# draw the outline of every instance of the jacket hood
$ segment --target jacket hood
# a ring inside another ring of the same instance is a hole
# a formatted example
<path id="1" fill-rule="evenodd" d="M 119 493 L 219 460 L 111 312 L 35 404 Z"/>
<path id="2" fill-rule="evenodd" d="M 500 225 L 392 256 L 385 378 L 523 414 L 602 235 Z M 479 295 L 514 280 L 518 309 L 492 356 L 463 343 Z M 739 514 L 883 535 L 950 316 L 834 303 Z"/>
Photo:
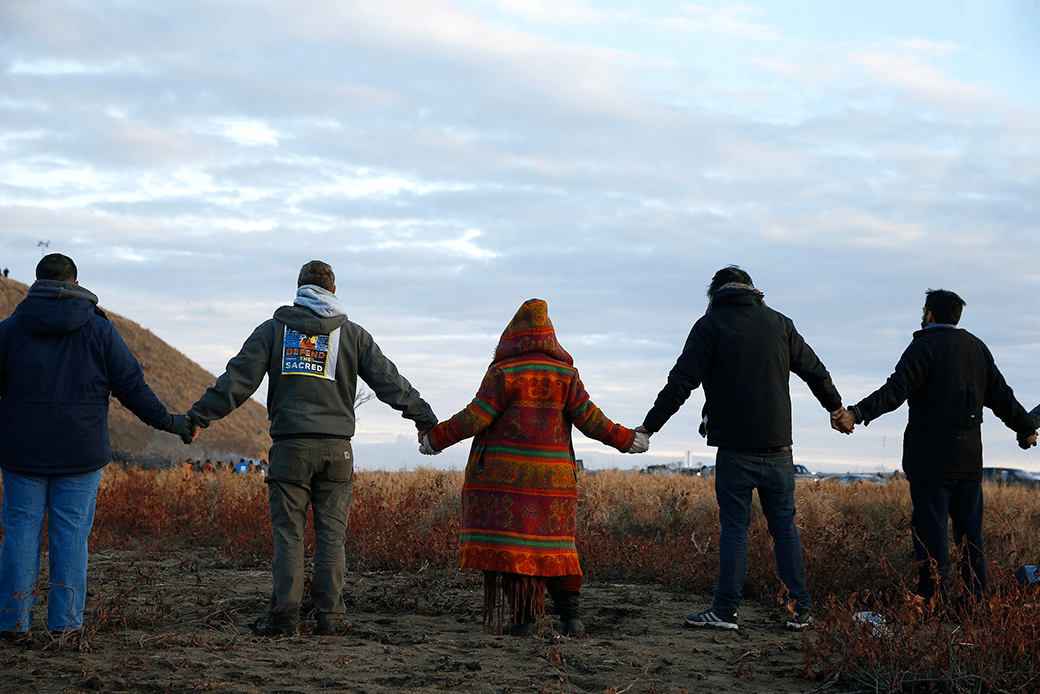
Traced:
<path id="1" fill-rule="evenodd" d="M 348 322 L 348 317 L 342 304 L 335 294 L 315 285 L 304 285 L 298 288 L 296 297 L 292 306 L 283 306 L 275 311 L 274 318 L 284 323 L 294 330 L 307 335 L 327 334 Z"/>
<path id="2" fill-rule="evenodd" d="M 711 297 L 709 302 L 708 311 L 719 307 L 741 305 L 754 305 L 765 306 L 764 293 L 756 288 L 742 283 L 729 283 L 719 288 Z"/>
<path id="3" fill-rule="evenodd" d="M 496 363 L 507 358 L 530 352 L 538 352 L 569 365 L 573 365 L 573 359 L 558 342 L 552 323 L 548 316 L 546 302 L 538 299 L 530 299 L 522 305 L 504 331 L 496 348 L 492 363 Z"/>
<path id="4" fill-rule="evenodd" d="M 84 326 L 94 315 L 106 316 L 97 306 L 98 299 L 96 295 L 77 284 L 52 280 L 37 280 L 30 288 L 25 299 L 15 308 L 15 315 L 20 325 L 31 333 L 43 336 L 60 336 Z"/>

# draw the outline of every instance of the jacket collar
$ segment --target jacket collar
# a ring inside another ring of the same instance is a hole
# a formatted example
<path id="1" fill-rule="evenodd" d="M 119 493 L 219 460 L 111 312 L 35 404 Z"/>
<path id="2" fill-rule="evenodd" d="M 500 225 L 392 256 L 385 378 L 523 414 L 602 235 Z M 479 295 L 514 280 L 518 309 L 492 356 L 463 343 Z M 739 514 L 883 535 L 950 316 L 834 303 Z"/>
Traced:
<path id="1" fill-rule="evenodd" d="M 913 333 L 913 339 L 915 340 L 925 335 L 958 329 L 956 325 L 950 324 L 932 324 L 930 325 L 918 330 Z"/>

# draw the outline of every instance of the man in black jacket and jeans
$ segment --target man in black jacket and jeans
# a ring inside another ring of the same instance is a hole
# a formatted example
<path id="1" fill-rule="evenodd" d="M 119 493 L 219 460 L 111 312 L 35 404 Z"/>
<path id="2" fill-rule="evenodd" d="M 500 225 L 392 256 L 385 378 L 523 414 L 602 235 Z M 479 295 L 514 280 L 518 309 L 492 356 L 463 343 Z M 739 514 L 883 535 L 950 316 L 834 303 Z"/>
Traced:
<path id="1" fill-rule="evenodd" d="M 986 586 L 986 569 L 982 537 L 982 407 L 989 407 L 1018 437 L 1021 444 L 1027 447 L 1035 442 L 1036 426 L 1003 378 L 984 342 L 957 326 L 965 302 L 954 292 L 939 289 L 927 291 L 921 330 L 916 332 L 884 386 L 834 418 L 838 429 L 849 433 L 855 424 L 865 424 L 909 401 L 909 415 L 904 437 L 902 466 L 910 485 L 912 505 L 912 538 L 919 574 L 916 594 L 930 600 L 937 590 L 931 563 L 935 563 L 940 575 L 949 574 L 950 562 L 947 535 L 947 519 L 952 519 L 955 542 L 966 541 L 966 557 L 959 560 L 963 583 L 978 598 Z M 940 586 L 940 595 L 945 597 L 945 587 Z"/>
<path id="2" fill-rule="evenodd" d="M 683 351 L 640 429 L 652 433 L 659 430 L 698 386 L 703 385 L 706 403 L 706 433 L 708 445 L 718 447 L 715 482 L 721 529 L 719 545 L 719 578 L 711 610 L 686 617 L 686 625 L 738 629 L 737 613 L 745 577 L 752 492 L 756 488 L 774 545 L 778 573 L 786 588 L 787 626 L 798 630 L 810 622 L 811 597 L 808 593 L 800 537 L 795 521 L 790 384 L 791 372 L 806 382 L 815 397 L 834 417 L 842 413 L 841 399 L 825 367 L 799 334 L 790 319 L 766 306 L 761 292 L 753 287 L 750 276 L 738 267 L 732 266 L 717 271 L 707 291 L 710 301 L 707 313 L 694 324 Z"/>

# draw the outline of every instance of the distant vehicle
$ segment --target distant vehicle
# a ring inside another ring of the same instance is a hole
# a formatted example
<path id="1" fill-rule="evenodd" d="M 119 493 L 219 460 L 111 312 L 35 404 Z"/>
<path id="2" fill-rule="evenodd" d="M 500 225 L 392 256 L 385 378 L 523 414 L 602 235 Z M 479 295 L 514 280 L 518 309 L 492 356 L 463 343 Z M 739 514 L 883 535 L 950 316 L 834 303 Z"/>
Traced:
<path id="1" fill-rule="evenodd" d="M 1008 468 L 983 468 L 983 479 L 988 482 L 1006 485 L 1040 488 L 1040 474 L 1030 472 L 1018 469 Z"/>
<path id="2" fill-rule="evenodd" d="M 794 464 L 794 476 L 797 478 L 810 478 L 818 481 L 820 477 L 818 473 L 808 470 L 806 466 L 798 464 Z"/>
<path id="3" fill-rule="evenodd" d="M 845 484 L 870 483 L 873 484 L 883 484 L 888 481 L 884 478 L 874 474 L 860 473 L 848 473 L 850 474 L 837 475 L 824 478 L 824 481 Z"/>

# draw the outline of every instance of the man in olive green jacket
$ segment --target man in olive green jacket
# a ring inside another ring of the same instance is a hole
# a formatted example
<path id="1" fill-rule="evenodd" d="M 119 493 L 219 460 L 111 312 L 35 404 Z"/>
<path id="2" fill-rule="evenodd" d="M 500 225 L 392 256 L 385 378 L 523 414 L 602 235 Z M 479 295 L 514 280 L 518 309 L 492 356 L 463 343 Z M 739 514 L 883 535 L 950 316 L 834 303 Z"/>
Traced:
<path id="1" fill-rule="evenodd" d="M 274 541 L 273 588 L 267 614 L 255 623 L 258 635 L 292 634 L 298 632 L 304 579 L 303 536 L 308 503 L 313 509 L 316 543 L 313 577 L 310 592 L 316 612 L 315 634 L 334 634 L 346 624 L 342 591 L 345 566 L 344 543 L 352 495 L 353 463 L 351 439 L 355 431 L 354 401 L 359 377 L 371 388 L 375 396 L 415 422 L 420 437 L 438 422 L 431 408 L 384 354 L 365 329 L 349 320 L 335 292 L 335 277 L 329 264 L 313 260 L 301 268 L 294 305 L 277 308 L 272 318 L 257 327 L 214 385 L 190 408 L 188 415 L 198 429 L 227 415 L 253 394 L 267 375 L 269 380 L 267 399 L 272 445 L 267 479 Z"/>

